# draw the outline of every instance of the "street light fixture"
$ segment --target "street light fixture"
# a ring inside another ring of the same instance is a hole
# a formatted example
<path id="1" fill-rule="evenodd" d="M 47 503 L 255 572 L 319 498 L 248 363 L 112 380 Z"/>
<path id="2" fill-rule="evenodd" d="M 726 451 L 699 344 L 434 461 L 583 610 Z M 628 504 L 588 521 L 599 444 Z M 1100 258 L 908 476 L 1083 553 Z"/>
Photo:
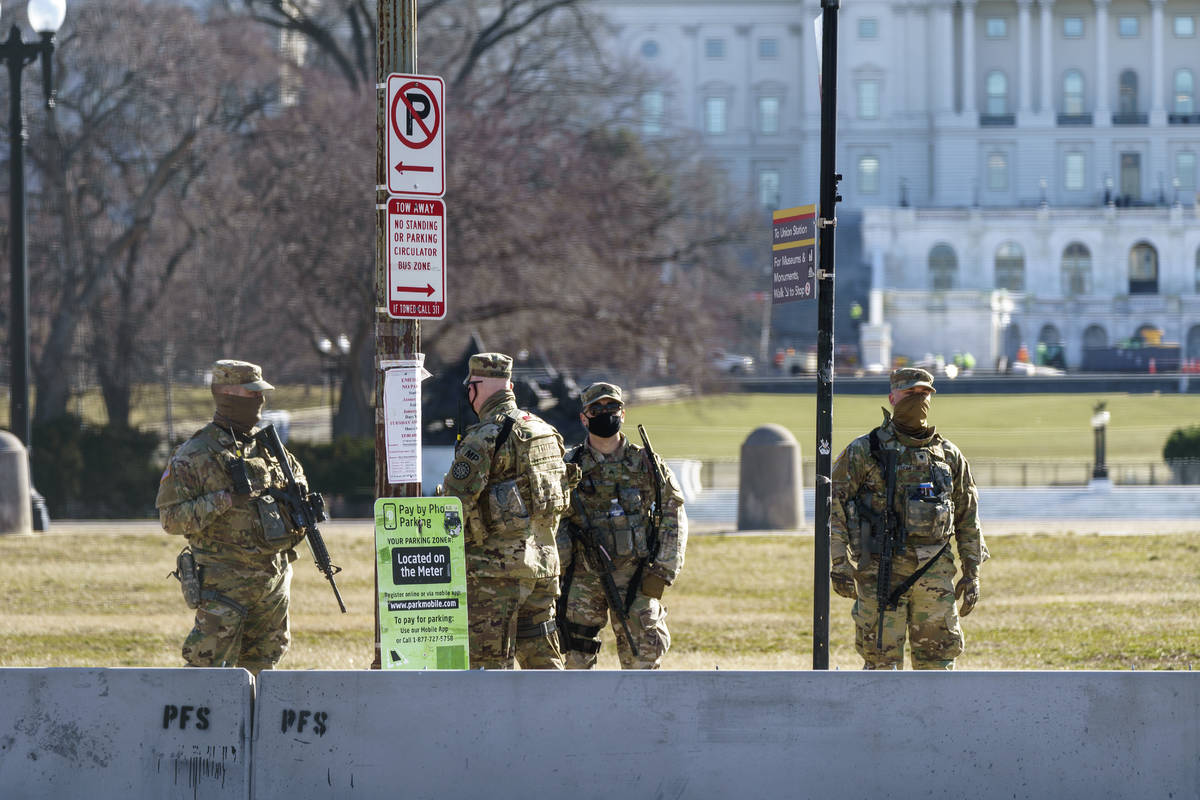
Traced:
<path id="1" fill-rule="evenodd" d="M 52 64 L 56 33 L 64 20 L 66 9 L 65 0 L 30 0 L 27 7 L 29 24 L 40 37 L 36 42 L 24 42 L 19 26 L 13 25 L 7 40 L 0 44 L 0 56 L 8 66 L 10 95 L 10 225 L 11 267 L 10 398 L 10 425 L 13 432 L 31 453 L 31 426 L 28 401 L 30 360 L 26 236 L 26 216 L 24 168 L 24 148 L 27 138 L 21 101 L 21 80 L 23 68 L 41 59 L 43 91 L 48 111 L 54 108 Z M 30 494 L 34 501 L 34 528 L 43 531 L 48 523 L 41 499 L 31 485 Z"/>

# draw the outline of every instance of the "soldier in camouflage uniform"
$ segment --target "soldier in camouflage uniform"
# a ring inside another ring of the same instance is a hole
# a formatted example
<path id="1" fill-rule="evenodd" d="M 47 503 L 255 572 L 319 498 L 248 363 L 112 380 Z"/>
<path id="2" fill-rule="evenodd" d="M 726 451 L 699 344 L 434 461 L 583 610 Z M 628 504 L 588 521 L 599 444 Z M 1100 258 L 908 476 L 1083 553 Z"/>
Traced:
<path id="1" fill-rule="evenodd" d="M 885 412 L 883 425 L 850 443 L 833 465 L 833 498 L 831 514 L 831 579 L 834 590 L 844 597 L 855 599 L 856 647 L 867 669 L 903 668 L 905 640 L 909 642 L 913 669 L 952 669 L 965 644 L 958 617 L 969 615 L 980 595 L 979 568 L 990 557 L 980 529 L 977 492 L 967 461 L 958 448 L 927 424 L 934 377 L 922 368 L 900 368 L 891 373 L 889 399 L 893 412 Z M 897 451 L 893 514 L 906 531 L 906 546 L 894 556 L 888 606 L 884 616 L 882 649 L 877 644 L 879 613 L 877 591 L 880 513 L 886 504 L 886 478 L 881 459 L 874 454 L 884 448 Z M 956 564 L 949 542 L 953 537 L 963 573 L 955 584 Z M 956 613 L 955 600 L 961 596 L 962 604 Z"/>
<path id="2" fill-rule="evenodd" d="M 567 508 L 571 484 L 563 457 L 565 450 L 560 433 L 540 418 L 517 407 L 510 379 L 512 359 L 498 352 L 472 355 L 466 382 L 468 399 L 481 421 L 467 429 L 456 447 L 455 457 L 439 491 L 461 499 L 467 526 L 466 546 L 470 657 L 472 668 L 511 669 L 516 661 L 522 669 L 563 669 L 554 613 L 559 587 L 560 564 L 555 535 L 562 512 Z"/>
<path id="3" fill-rule="evenodd" d="M 162 476 L 156 502 L 162 526 L 169 533 L 186 537 L 201 580 L 194 627 L 183 643 L 183 658 L 190 667 L 242 667 L 254 674 L 273 667 L 288 649 L 290 638 L 288 611 L 292 561 L 298 557 L 294 549 L 305 533 L 293 528 L 266 490 L 287 486 L 280 467 L 254 437 L 264 402 L 263 392 L 275 388 L 264 380 L 259 366 L 244 361 L 220 360 L 213 365 L 211 389 L 216 408 L 213 420 L 176 450 Z M 298 483 L 306 483 L 298 462 L 287 454 Z M 243 464 L 249 487 L 233 476 L 241 473 Z"/>
<path id="4" fill-rule="evenodd" d="M 559 530 L 560 552 L 571 554 L 566 585 L 566 613 L 560 629 L 568 669 L 593 669 L 601 646 L 599 631 L 611 620 L 623 669 L 658 669 L 671 643 L 662 600 L 664 589 L 675 581 L 683 565 L 687 534 L 687 520 L 681 491 L 671 469 L 659 459 L 652 463 L 644 447 L 629 440 L 620 430 L 624 417 L 622 390 L 614 384 L 602 382 L 589 385 L 581 394 L 583 409 L 580 419 L 589 433 L 586 441 L 571 450 L 566 459 L 582 468 L 582 476 L 574 495 L 572 507 Z M 628 611 L 628 624 L 638 652 L 635 656 L 618 617 L 610 607 L 597 564 L 590 563 L 579 544 L 571 542 L 570 525 L 586 529 L 613 559 L 613 576 L 618 592 Z M 650 541 L 649 530 L 656 493 L 656 469 L 663 506 L 655 543 Z"/>

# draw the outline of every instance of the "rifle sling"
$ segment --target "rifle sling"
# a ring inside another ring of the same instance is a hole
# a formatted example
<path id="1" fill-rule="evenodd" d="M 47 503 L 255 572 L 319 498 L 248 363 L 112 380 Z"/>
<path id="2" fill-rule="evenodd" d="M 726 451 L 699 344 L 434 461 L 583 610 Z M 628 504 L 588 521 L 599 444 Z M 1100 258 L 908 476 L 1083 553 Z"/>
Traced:
<path id="1" fill-rule="evenodd" d="M 918 569 L 890 593 L 887 603 L 887 607 L 891 609 L 896 608 L 899 600 L 925 573 L 943 554 L 947 552 L 950 543 L 946 542 L 940 550 L 928 561 Z"/>

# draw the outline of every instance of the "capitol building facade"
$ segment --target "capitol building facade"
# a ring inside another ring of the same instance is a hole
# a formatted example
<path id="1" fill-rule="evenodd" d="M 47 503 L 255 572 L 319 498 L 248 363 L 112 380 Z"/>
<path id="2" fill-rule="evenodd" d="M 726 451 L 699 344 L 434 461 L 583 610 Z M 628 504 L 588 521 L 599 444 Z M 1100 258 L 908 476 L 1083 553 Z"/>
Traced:
<path id="1" fill-rule="evenodd" d="M 1110 346 L 1154 328 L 1181 346 L 1184 359 L 1200 359 L 1200 218 L 1196 215 L 1200 172 L 1200 0 L 865 0 L 843 4 L 839 15 L 837 168 L 841 174 L 837 260 L 839 305 L 861 296 L 868 311 L 858 333 L 865 362 L 888 365 L 895 357 L 970 351 L 982 366 L 1014 356 L 1021 345 L 1062 344 L 1069 368 L 1081 365 L 1086 349 Z M 818 5 L 783 1 L 731 2 L 592 0 L 591 6 L 606 16 L 615 50 L 663 78 L 642 96 L 637 121 L 646 137 L 695 130 L 737 185 L 765 210 L 816 202 L 818 182 L 820 125 Z"/>

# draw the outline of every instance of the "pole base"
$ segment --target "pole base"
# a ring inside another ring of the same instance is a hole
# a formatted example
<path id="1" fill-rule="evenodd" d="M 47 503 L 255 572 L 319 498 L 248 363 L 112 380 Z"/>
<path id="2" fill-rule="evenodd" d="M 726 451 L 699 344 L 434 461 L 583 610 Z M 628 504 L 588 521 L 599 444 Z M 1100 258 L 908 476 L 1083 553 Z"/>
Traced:
<path id="1" fill-rule="evenodd" d="M 34 531 L 44 532 L 49 530 L 50 524 L 50 519 L 47 506 L 43 497 L 38 491 L 31 486 L 30 489 L 30 495 L 32 510 L 32 526 Z"/>

